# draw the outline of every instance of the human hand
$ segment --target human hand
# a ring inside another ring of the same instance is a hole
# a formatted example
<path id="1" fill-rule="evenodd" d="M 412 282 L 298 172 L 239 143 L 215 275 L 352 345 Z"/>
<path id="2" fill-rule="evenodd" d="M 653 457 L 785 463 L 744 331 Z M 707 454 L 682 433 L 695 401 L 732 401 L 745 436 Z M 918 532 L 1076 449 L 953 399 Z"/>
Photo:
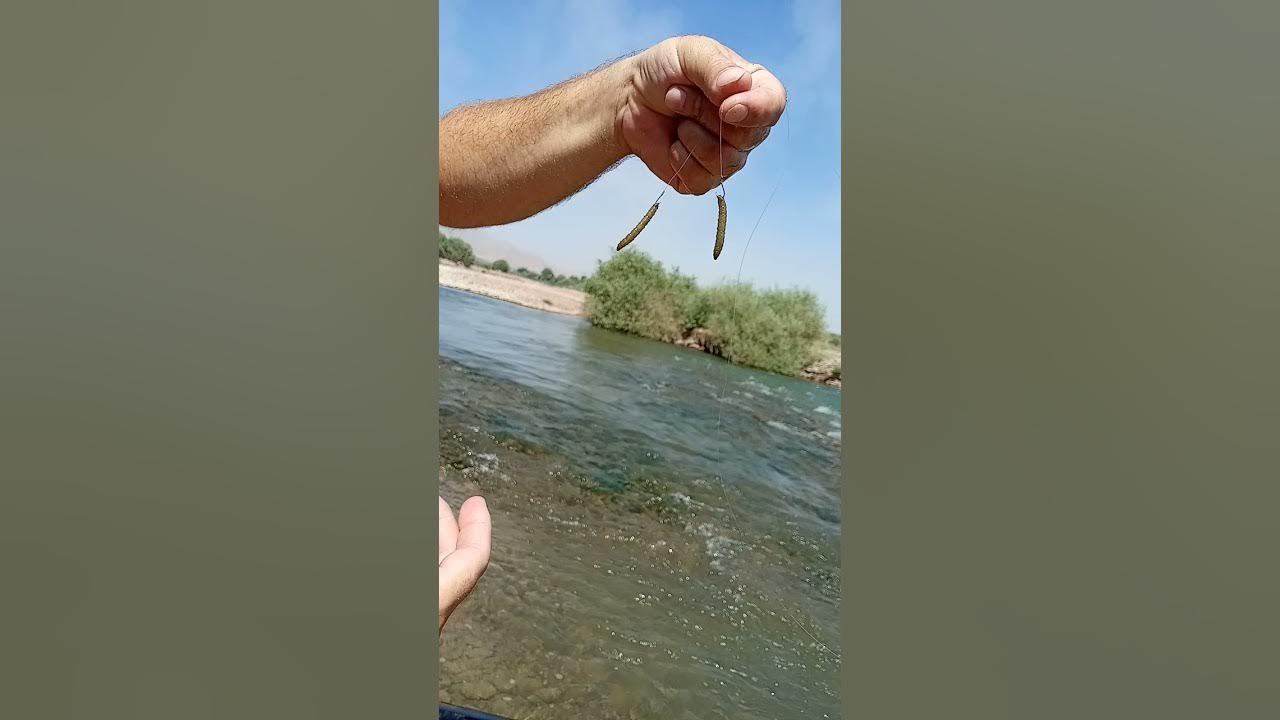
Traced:
<path id="1" fill-rule="evenodd" d="M 776 77 L 760 65 L 749 62 L 714 39 L 698 36 L 670 38 L 631 58 L 632 66 L 631 78 L 619 118 L 620 136 L 628 151 L 638 156 L 655 175 L 682 194 L 703 195 L 745 166 L 748 153 L 762 143 L 781 116 L 786 104 L 786 91 Z"/>
<path id="2" fill-rule="evenodd" d="M 443 497 L 439 497 L 439 633 L 443 632 L 443 627 L 450 615 L 474 588 L 486 569 L 490 558 L 491 520 L 484 498 L 477 496 L 468 499 L 462 504 L 456 520 L 449 504 Z"/>

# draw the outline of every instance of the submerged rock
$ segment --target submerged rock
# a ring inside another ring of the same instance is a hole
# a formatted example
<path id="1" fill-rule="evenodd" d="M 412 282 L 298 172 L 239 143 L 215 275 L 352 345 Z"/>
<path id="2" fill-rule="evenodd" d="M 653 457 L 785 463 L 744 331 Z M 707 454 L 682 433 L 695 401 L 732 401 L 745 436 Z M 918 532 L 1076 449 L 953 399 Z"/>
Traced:
<path id="1" fill-rule="evenodd" d="M 474 700 L 487 700 L 492 698 L 497 694 L 497 690 L 495 686 L 487 680 L 480 679 L 478 680 L 471 680 L 463 683 L 460 689 L 462 694 L 468 698 Z"/>
<path id="2" fill-rule="evenodd" d="M 563 694 L 563 690 L 559 687 L 554 686 L 550 686 L 539 689 L 532 694 L 533 699 L 539 702 L 546 703 L 551 703 L 560 699 Z"/>

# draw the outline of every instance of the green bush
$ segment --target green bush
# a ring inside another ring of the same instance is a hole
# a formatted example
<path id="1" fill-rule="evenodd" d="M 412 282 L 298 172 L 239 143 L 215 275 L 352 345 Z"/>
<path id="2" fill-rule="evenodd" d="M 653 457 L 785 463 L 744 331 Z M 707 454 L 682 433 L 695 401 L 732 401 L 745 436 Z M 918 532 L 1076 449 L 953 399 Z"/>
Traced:
<path id="1" fill-rule="evenodd" d="M 704 291 L 691 320 L 697 320 L 717 344 L 721 355 L 732 361 L 784 374 L 797 374 L 815 359 L 814 344 L 825 336 L 822 308 L 813 294 L 802 290 L 774 290 L 758 291 L 747 283 L 717 286 Z"/>
<path id="2" fill-rule="evenodd" d="M 510 265 L 503 259 L 498 259 L 492 263 L 491 268 L 496 271 L 507 273 L 510 272 Z"/>
<path id="3" fill-rule="evenodd" d="M 541 282 L 558 287 L 567 287 L 581 289 L 586 281 L 585 277 L 557 275 L 551 268 L 544 268 L 539 274 L 522 267 L 515 269 L 515 274 L 525 278 Z M 493 263 L 496 270 L 500 262 L 506 269 L 508 267 L 504 260 Z M 508 268 L 504 272 L 511 272 Z"/>
<path id="4" fill-rule="evenodd" d="M 620 253 L 599 266 L 597 273 L 586 281 L 588 319 L 597 326 L 666 341 L 680 340 L 696 328 L 703 329 L 703 338 L 712 351 L 734 362 L 794 376 L 816 359 L 815 345 L 827 339 L 821 306 L 812 292 L 794 289 L 757 290 L 747 283 L 725 284 L 700 291 L 691 277 L 681 275 L 675 267 L 668 272 L 660 263 L 639 252 Z"/>
<path id="5" fill-rule="evenodd" d="M 587 294 L 587 313 L 591 322 L 598 326 L 665 341 L 679 340 L 685 333 L 685 307 L 697 296 L 697 289 L 692 279 L 673 271 L 669 272 L 658 262 L 639 252 L 618 253 L 607 262 L 601 263 L 596 274 L 586 281 L 584 287 Z"/>
<path id="6" fill-rule="evenodd" d="M 462 240 L 439 233 L 439 256 L 469 267 L 476 261 L 473 251 L 469 244 Z"/>
<path id="7" fill-rule="evenodd" d="M 549 283 L 555 286 L 582 290 L 584 286 L 586 278 L 578 276 L 570 276 L 558 275 Z"/>

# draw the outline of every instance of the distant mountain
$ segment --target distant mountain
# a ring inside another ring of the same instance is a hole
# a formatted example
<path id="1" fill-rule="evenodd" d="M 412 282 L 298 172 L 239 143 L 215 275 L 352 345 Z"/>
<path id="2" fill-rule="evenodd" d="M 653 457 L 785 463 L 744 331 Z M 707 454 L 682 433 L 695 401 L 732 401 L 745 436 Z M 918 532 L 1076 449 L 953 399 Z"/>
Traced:
<path id="1" fill-rule="evenodd" d="M 468 243 L 479 260 L 490 262 L 500 259 L 506 260 L 513 270 L 519 267 L 524 267 L 536 272 L 550 265 L 543 258 L 490 235 L 482 229 L 457 229 L 440 226 L 439 231 L 447 236 L 458 238 Z"/>

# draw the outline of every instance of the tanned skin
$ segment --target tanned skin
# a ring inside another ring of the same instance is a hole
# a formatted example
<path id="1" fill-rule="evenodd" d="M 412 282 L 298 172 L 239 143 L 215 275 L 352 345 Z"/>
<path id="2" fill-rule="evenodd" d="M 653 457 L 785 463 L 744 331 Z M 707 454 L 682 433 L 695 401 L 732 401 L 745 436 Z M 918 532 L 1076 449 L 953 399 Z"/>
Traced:
<path id="1" fill-rule="evenodd" d="M 763 142 L 785 109 L 786 93 L 776 76 L 712 39 L 698 36 L 670 38 L 648 49 L 532 95 L 457 107 L 440 121 L 440 221 L 446 227 L 467 228 L 505 224 L 525 219 L 570 197 L 629 155 L 638 156 L 656 177 L 682 194 L 702 195 L 721 184 L 721 168 L 726 179 L 744 166 L 749 152 Z M 723 131 L 723 154 L 718 142 Z"/>

